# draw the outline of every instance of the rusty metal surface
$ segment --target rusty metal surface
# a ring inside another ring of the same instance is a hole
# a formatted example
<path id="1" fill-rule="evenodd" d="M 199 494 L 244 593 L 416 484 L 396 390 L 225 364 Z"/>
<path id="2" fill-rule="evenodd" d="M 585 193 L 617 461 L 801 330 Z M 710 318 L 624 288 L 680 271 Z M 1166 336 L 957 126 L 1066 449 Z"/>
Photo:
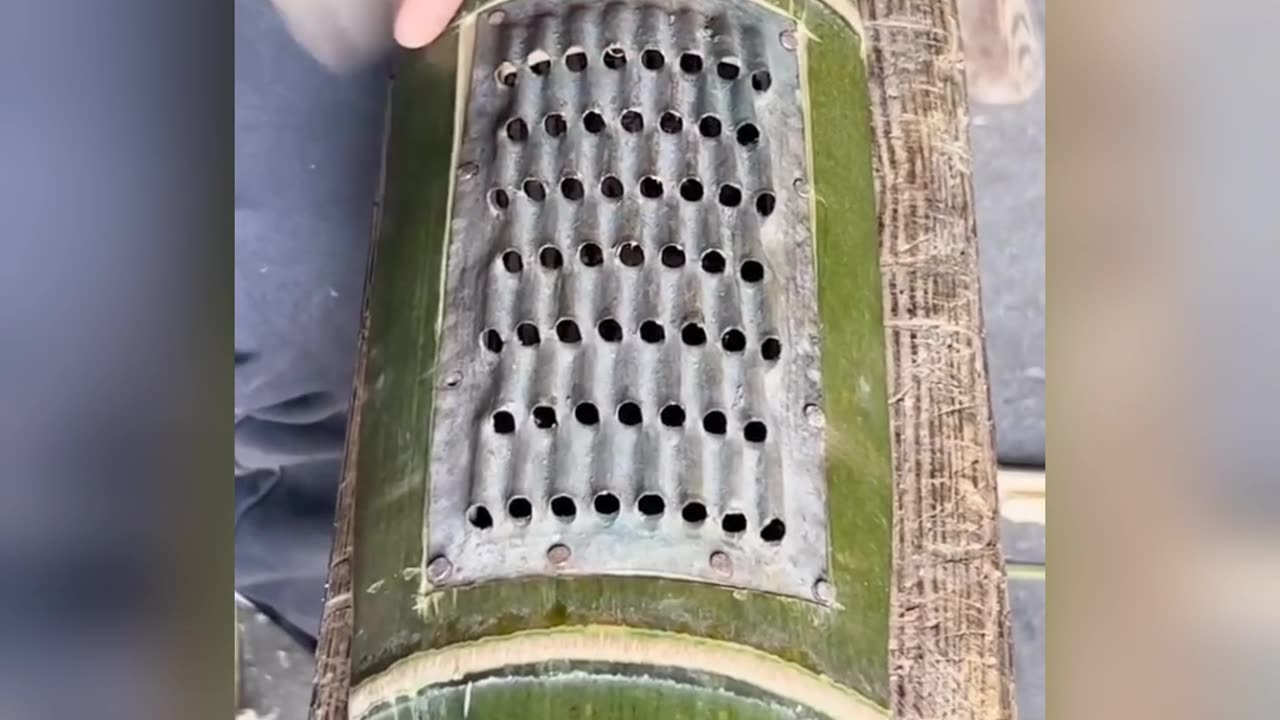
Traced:
<path id="1" fill-rule="evenodd" d="M 753 3 L 701 1 L 667 7 L 532 1 L 507 3 L 479 21 L 454 201 L 432 433 L 426 577 L 437 586 L 537 574 L 625 574 L 681 577 L 808 598 L 827 569 L 827 525 L 814 258 L 810 229 L 804 118 L 792 22 Z"/>

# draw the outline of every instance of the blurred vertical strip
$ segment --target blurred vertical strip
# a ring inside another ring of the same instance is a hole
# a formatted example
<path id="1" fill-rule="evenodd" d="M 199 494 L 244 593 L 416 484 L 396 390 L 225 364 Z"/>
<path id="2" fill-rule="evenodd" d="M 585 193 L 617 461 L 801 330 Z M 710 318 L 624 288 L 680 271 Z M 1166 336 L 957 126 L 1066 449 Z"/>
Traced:
<path id="1" fill-rule="evenodd" d="M 175 3 L 158 0 L 70 1 L 8 0 L 0 11 L 0 378 L 4 404 L 0 414 L 0 569 L 5 579 L 0 606 L 0 718 L 228 718 L 232 713 L 233 680 L 231 500 L 232 308 L 232 70 L 231 5 L 215 0 Z"/>
<path id="2" fill-rule="evenodd" d="M 1054 477 L 1053 614 L 1046 639 L 1050 717 L 1258 718 L 1275 714 L 1240 712 L 1241 693 L 1214 696 L 1215 674 L 1248 677 L 1247 655 L 1235 652 L 1212 658 L 1204 643 L 1218 640 L 1192 613 L 1193 600 L 1223 592 L 1195 575 L 1212 506 L 1193 494 L 1201 477 L 1206 487 L 1224 488 L 1225 472 L 1203 461 L 1221 376 L 1196 364 L 1219 343 L 1189 331 L 1221 287 L 1244 287 L 1243 277 L 1217 273 L 1212 259 L 1232 256 L 1244 238 L 1231 225 L 1236 216 L 1274 216 L 1270 164 L 1252 185 L 1253 197 L 1231 211 L 1214 213 L 1207 233 L 1194 231 L 1190 210 L 1204 206 L 1204 183 L 1221 187 L 1232 200 L 1244 200 L 1251 188 L 1243 175 L 1186 165 L 1217 156 L 1224 144 L 1239 146 L 1242 156 L 1262 161 L 1272 122 L 1242 101 L 1257 92 L 1270 92 L 1275 58 L 1273 2 L 1102 2 L 1056 4 L 1046 45 L 1054 48 L 1049 106 L 1047 245 L 1049 360 L 1054 376 L 1048 399 Z M 1233 127 L 1200 127 L 1188 133 L 1188 120 L 1209 115 L 1230 120 Z M 1268 320 L 1249 328 L 1256 338 L 1275 324 Z M 1239 11 L 1226 23 L 1206 22 L 1232 9 Z M 1275 263 L 1256 265 L 1273 274 Z M 1263 242 L 1275 248 L 1274 231 Z"/>

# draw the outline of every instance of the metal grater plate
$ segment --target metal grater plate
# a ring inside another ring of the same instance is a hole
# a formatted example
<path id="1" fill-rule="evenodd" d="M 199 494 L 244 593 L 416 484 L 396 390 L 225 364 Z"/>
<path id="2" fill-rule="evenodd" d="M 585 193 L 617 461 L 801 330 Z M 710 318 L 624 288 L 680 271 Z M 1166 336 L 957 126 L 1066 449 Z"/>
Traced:
<path id="1" fill-rule="evenodd" d="M 810 228 L 804 117 L 793 22 L 751 2 L 585 3 L 516 0 L 478 19 L 453 209 L 438 365 L 443 388 L 437 397 L 432 434 L 426 573 L 435 587 L 546 574 L 609 574 L 677 577 L 809 598 L 828 563 L 815 266 Z"/>

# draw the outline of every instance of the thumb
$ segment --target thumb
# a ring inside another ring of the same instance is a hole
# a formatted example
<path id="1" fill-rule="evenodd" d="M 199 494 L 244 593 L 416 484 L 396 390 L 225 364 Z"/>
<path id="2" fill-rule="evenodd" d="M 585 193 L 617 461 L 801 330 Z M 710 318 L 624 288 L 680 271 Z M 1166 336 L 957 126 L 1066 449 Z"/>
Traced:
<path id="1" fill-rule="evenodd" d="M 402 0 L 394 22 L 394 37 L 399 44 L 410 49 L 423 47 L 441 34 L 460 6 L 463 0 Z"/>

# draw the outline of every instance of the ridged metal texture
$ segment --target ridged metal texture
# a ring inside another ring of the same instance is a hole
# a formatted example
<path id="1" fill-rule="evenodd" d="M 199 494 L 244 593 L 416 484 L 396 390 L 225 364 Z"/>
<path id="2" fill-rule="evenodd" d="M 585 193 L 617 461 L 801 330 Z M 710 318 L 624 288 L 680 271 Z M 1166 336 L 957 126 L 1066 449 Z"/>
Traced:
<path id="1" fill-rule="evenodd" d="M 427 576 L 436 587 L 534 574 L 620 574 L 682 577 L 809 598 L 827 571 L 827 536 L 814 257 L 809 224 L 803 109 L 793 22 L 755 3 L 699 0 L 675 5 L 515 1 L 479 18 L 453 207 L 432 441 Z"/>

